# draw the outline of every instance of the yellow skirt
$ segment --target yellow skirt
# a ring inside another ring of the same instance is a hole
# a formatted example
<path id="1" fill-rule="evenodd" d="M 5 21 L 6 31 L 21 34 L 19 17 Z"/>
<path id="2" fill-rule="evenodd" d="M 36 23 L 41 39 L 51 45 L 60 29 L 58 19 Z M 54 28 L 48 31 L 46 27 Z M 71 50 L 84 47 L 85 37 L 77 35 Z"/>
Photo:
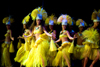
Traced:
<path id="1" fill-rule="evenodd" d="M 21 65 L 24 65 L 25 60 L 29 57 L 28 56 L 30 49 L 30 43 L 26 42 L 27 43 L 23 44 L 22 45 L 18 50 L 15 58 L 14 59 L 15 61 L 21 63 Z"/>
<path id="2" fill-rule="evenodd" d="M 91 60 L 94 60 L 97 56 L 98 51 L 98 47 L 96 45 L 96 48 L 92 46 L 94 45 L 91 43 L 85 42 L 83 43 L 85 46 L 83 53 L 83 57 L 87 57 Z"/>
<path id="3" fill-rule="evenodd" d="M 89 44 L 85 44 L 83 53 L 82 57 L 84 58 L 87 57 L 89 58 L 91 50 L 91 46 Z"/>
<path id="4" fill-rule="evenodd" d="M 40 39 L 36 40 L 35 44 L 39 45 L 37 47 L 33 47 L 30 52 L 27 60 L 25 63 L 26 67 L 42 67 L 43 66 L 42 63 L 43 59 L 46 67 L 47 65 L 47 59 L 48 53 L 47 55 L 49 48 L 49 44 L 48 40 L 42 38 L 38 38 Z"/>
<path id="5" fill-rule="evenodd" d="M 81 45 L 76 45 L 76 47 L 74 47 L 73 58 L 76 59 L 82 60 L 83 59 L 82 55 L 84 50 L 84 45 L 79 46 Z"/>
<path id="6" fill-rule="evenodd" d="M 52 66 L 52 63 L 56 56 L 57 52 L 58 51 L 50 51 L 49 49 L 47 60 L 48 58 L 48 66 Z"/>
<path id="7" fill-rule="evenodd" d="M 98 52 L 98 49 L 96 48 L 92 48 L 90 54 L 89 58 L 90 60 L 94 60 L 97 56 Z"/>
<path id="8" fill-rule="evenodd" d="M 14 58 L 15 62 L 20 62 L 22 60 L 20 60 L 25 53 L 24 44 L 22 42 L 21 46 L 22 45 L 18 50 L 16 54 L 16 57 Z"/>
<path id="9" fill-rule="evenodd" d="M 58 52 L 55 58 L 52 63 L 52 66 L 62 66 L 60 65 L 64 66 L 67 66 L 67 64 L 63 56 L 63 52 L 65 54 L 68 59 L 68 60 L 70 64 L 70 53 L 68 52 L 71 45 L 71 43 L 70 43 L 64 42 L 66 43 L 61 44 L 64 45 L 63 49 L 58 51 Z"/>
<path id="10" fill-rule="evenodd" d="M 2 51 L 1 62 L 1 66 L 11 66 L 10 56 L 9 49 L 10 44 L 7 44 L 3 43 L 2 46 Z"/>

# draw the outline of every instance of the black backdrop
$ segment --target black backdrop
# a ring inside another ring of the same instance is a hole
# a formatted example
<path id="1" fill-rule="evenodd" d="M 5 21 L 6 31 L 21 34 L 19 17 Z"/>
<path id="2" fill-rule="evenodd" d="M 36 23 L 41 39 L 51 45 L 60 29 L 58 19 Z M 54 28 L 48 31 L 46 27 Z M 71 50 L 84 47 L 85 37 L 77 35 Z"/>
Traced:
<path id="1" fill-rule="evenodd" d="M 99 2 L 95 0 L 96 1 L 80 1 L 82 0 L 78 1 L 64 0 L 2 0 L 0 3 L 1 3 L 0 16 L 0 40 L 4 39 L 4 35 L 6 32 L 6 28 L 5 24 L 2 23 L 2 19 L 7 16 L 12 15 L 12 19 L 13 17 L 15 22 L 11 24 L 13 25 L 11 27 L 13 36 L 15 39 L 14 43 L 15 47 L 15 50 L 18 42 L 18 41 L 17 37 L 22 34 L 22 26 L 21 22 L 24 17 L 35 8 L 40 6 L 44 6 L 42 7 L 48 12 L 48 16 L 49 15 L 53 14 L 51 13 L 55 14 L 56 17 L 60 17 L 58 16 L 62 14 L 67 14 L 74 18 L 75 21 L 80 18 L 81 18 L 87 22 L 89 24 L 93 23 L 92 22 L 91 19 L 91 15 L 94 9 L 98 10 L 99 8 Z M 57 30 L 59 31 L 58 27 Z M 31 20 L 30 23 L 31 25 Z M 15 54 L 14 55 L 15 57 Z"/>

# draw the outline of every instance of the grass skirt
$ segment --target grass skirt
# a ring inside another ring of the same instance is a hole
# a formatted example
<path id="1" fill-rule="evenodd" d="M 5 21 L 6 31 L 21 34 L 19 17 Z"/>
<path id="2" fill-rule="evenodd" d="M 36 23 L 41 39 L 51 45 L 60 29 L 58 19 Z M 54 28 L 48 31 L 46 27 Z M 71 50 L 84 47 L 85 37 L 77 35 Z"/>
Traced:
<path id="1" fill-rule="evenodd" d="M 63 47 L 62 50 L 59 50 L 55 58 L 52 63 L 52 66 L 62 66 L 60 65 L 65 66 L 67 66 L 67 64 L 63 56 L 63 53 L 65 53 L 66 57 L 67 57 L 69 62 L 70 62 L 70 53 L 68 52 L 70 47 L 71 43 L 64 42 L 62 45 L 67 45 Z"/>
<path id="2" fill-rule="evenodd" d="M 85 45 L 85 48 L 83 52 L 83 57 L 87 57 L 91 60 L 93 60 L 97 57 L 98 51 L 98 47 L 94 48 L 96 47 L 93 47 L 93 44 L 88 42 L 84 42 L 83 44 Z"/>
<path id="3" fill-rule="evenodd" d="M 25 63 L 26 67 L 42 67 L 43 66 L 42 61 L 43 58 L 45 66 L 47 66 L 47 59 L 49 47 L 49 43 L 48 40 L 45 39 L 40 37 L 40 38 L 37 39 L 39 40 L 36 40 L 35 44 L 39 46 L 35 47 L 33 47 L 30 52 L 27 60 Z"/>
<path id="4" fill-rule="evenodd" d="M 25 60 L 28 58 L 28 55 L 31 48 L 30 47 L 30 42 L 25 42 L 25 44 L 22 44 L 22 45 L 18 50 L 15 58 L 14 59 L 15 61 L 21 63 L 21 65 L 24 65 Z"/>
<path id="5" fill-rule="evenodd" d="M 2 46 L 2 51 L 1 62 L 1 66 L 11 66 L 10 54 L 9 49 L 10 44 L 3 43 Z"/>
<path id="6" fill-rule="evenodd" d="M 81 59 L 83 59 L 82 55 L 84 50 L 84 45 L 79 46 L 81 45 L 78 46 L 77 44 L 74 48 L 73 57 L 75 59 L 83 60 Z M 82 47 L 81 48 L 81 46 L 82 46 Z"/>

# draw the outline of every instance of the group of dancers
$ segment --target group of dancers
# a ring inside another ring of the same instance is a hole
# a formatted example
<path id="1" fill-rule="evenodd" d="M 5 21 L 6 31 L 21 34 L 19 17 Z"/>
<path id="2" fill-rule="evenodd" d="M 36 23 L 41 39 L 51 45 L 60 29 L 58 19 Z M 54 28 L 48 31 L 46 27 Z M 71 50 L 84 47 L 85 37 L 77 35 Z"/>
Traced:
<path id="1" fill-rule="evenodd" d="M 87 25 L 87 24 L 83 19 L 79 19 L 75 22 L 73 22 L 73 20 L 70 15 L 64 14 L 63 14 L 57 18 L 55 15 L 48 16 L 47 12 L 41 7 L 37 7 L 39 8 L 36 8 L 30 13 L 26 16 L 24 18 L 22 21 L 23 26 L 24 30 L 24 31 L 23 35 L 18 37 L 19 39 L 18 46 L 18 50 L 14 59 L 14 61 L 20 63 L 20 67 L 24 66 L 27 67 L 48 67 L 52 66 L 55 67 L 59 66 L 62 67 L 66 66 L 71 67 L 71 59 L 72 57 L 75 61 L 77 59 L 82 60 L 82 67 L 86 67 L 86 65 L 88 61 L 88 59 L 93 60 L 93 61 L 90 66 L 91 67 L 95 64 L 100 57 L 99 44 L 100 37 L 99 35 L 99 31 L 97 28 L 99 24 L 100 20 L 100 11 L 96 11 L 96 10 L 92 13 L 91 20 L 93 20 L 93 26 L 90 27 L 84 30 L 84 29 Z M 2 50 L 2 59 L 1 57 L 2 66 L 9 67 L 13 66 L 12 65 L 10 59 L 10 53 L 14 52 L 14 44 L 13 46 L 14 37 L 12 37 L 12 32 L 10 28 L 11 24 L 13 21 L 14 20 L 10 17 L 6 17 L 3 19 L 3 23 L 5 23 L 7 28 L 7 32 L 5 35 L 5 39 L 4 43 L 1 44 Z M 65 28 L 69 25 L 70 26 L 76 25 L 80 31 L 76 32 L 72 29 L 73 30 L 69 31 Z M 61 24 L 62 29 L 59 34 L 59 39 L 57 39 L 57 34 L 58 34 L 56 30 L 54 29 L 54 25 L 59 25 Z M 29 21 L 30 17 L 31 17 L 33 21 L 29 29 L 27 26 L 27 23 L 29 23 Z M 21 41 L 20 39 L 24 39 L 25 41 L 25 43 L 21 43 Z M 50 31 L 48 31 L 47 27 L 49 26 Z M 61 42 L 61 46 L 59 43 L 57 42 Z M 75 41 L 76 39 L 76 43 L 74 43 Z"/>

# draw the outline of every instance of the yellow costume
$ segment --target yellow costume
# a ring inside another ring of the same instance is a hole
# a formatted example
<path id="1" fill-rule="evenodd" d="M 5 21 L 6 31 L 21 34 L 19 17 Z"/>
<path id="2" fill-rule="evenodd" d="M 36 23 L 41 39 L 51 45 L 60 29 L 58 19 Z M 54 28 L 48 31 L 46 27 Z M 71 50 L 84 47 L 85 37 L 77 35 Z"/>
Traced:
<path id="1" fill-rule="evenodd" d="M 9 50 L 15 49 L 13 48 L 9 48 L 13 45 L 11 44 L 13 43 L 9 42 L 4 41 L 6 42 L 2 44 L 2 54 L 1 63 L 2 61 L 1 65 L 4 66 L 11 66 L 10 56 L 10 52 L 13 52 Z M 10 34 L 8 33 L 9 31 L 9 29 L 5 35 L 5 37 L 10 37 Z"/>
<path id="2" fill-rule="evenodd" d="M 20 62 L 22 66 L 23 65 L 25 64 L 23 64 L 26 59 L 27 59 L 29 52 L 31 48 L 31 38 L 29 37 L 27 38 L 26 39 L 24 45 L 22 42 L 21 45 L 22 45 L 18 50 L 15 58 L 13 59 L 17 62 Z M 29 34 L 25 32 L 23 36 L 24 38 L 24 35 L 28 36 Z M 30 31 L 28 29 L 25 31 Z"/>
<path id="3" fill-rule="evenodd" d="M 50 44 L 49 48 L 48 57 L 48 65 L 51 66 L 52 66 L 52 62 L 56 56 L 57 52 L 57 49 L 56 44 L 52 38 L 51 37 L 50 41 L 49 45 Z M 50 32 L 49 31 L 49 33 L 50 33 Z M 52 33 L 52 32 L 51 31 L 51 33 Z"/>
<path id="4" fill-rule="evenodd" d="M 52 37 L 50 38 L 49 36 L 50 41 L 49 39 L 50 45 L 50 46 L 48 54 L 48 66 L 52 66 L 52 62 L 54 59 L 56 55 L 57 51 L 56 43 L 54 41 Z M 46 17 L 45 24 L 46 25 L 56 25 L 57 23 L 57 19 L 52 13 L 52 15 L 47 18 Z M 53 31 L 50 31 L 49 34 L 52 35 Z"/>
<path id="5" fill-rule="evenodd" d="M 64 52 L 67 57 L 69 62 L 70 62 L 70 55 L 69 51 L 70 53 L 69 49 L 71 45 L 71 43 L 67 41 L 64 42 L 60 45 L 63 47 L 62 50 L 59 50 L 55 58 L 52 63 L 52 66 L 58 66 L 62 65 L 63 66 L 67 66 L 67 64 L 63 56 L 63 54 Z M 68 37 L 66 35 L 62 34 L 58 37 L 62 38 L 63 37 Z"/>
<path id="6" fill-rule="evenodd" d="M 28 55 L 31 48 L 31 37 L 26 38 L 23 36 L 28 36 L 30 31 L 31 30 L 25 29 L 25 31 L 22 37 L 25 39 L 25 43 L 24 44 L 19 42 L 18 44 L 18 48 L 19 47 L 21 43 L 21 47 L 18 49 L 15 59 L 14 57 L 15 62 L 18 62 L 22 64 L 20 65 L 24 65 L 25 60 L 28 58 Z M 29 17 L 30 14 L 27 15 L 27 17 L 26 15 L 22 21 L 23 24 L 25 24 L 29 22 L 30 16 Z"/>
<path id="7" fill-rule="evenodd" d="M 84 46 L 83 44 L 76 44 L 76 47 L 75 45 L 73 55 L 74 59 L 77 59 L 82 60 L 83 59 L 82 54 L 83 56 Z M 84 27 L 87 26 L 87 25 L 85 21 L 81 19 L 78 19 L 76 22 L 76 27 L 77 25 L 80 29 L 80 27 Z M 80 34 L 79 32 L 77 33 L 78 37 L 80 37 L 82 40 L 82 34 Z"/>
<path id="8" fill-rule="evenodd" d="M 96 58 L 98 49 L 99 47 L 99 34 L 97 30 L 93 28 L 88 28 L 90 29 L 86 30 L 82 33 L 84 38 L 86 39 L 84 43 L 83 41 L 83 43 L 85 46 L 83 54 L 83 57 L 89 57 L 89 59 L 94 60 Z"/>
<path id="9" fill-rule="evenodd" d="M 47 34 L 41 34 L 37 40 L 35 41 L 35 45 L 37 45 L 37 47 L 35 47 L 33 46 L 26 61 L 24 64 L 27 66 L 25 67 L 38 67 L 42 66 L 42 58 L 44 61 L 46 67 L 47 63 L 47 57 L 48 55 L 47 54 L 49 49 L 49 45 L 48 38 L 46 35 Z M 38 29 L 34 31 L 34 34 L 41 33 L 42 33 L 42 31 Z"/>
<path id="10" fill-rule="evenodd" d="M 74 59 L 77 59 L 82 60 L 83 59 L 82 55 L 84 50 L 84 45 L 79 45 L 77 44 L 74 48 L 74 52 L 73 53 Z"/>

